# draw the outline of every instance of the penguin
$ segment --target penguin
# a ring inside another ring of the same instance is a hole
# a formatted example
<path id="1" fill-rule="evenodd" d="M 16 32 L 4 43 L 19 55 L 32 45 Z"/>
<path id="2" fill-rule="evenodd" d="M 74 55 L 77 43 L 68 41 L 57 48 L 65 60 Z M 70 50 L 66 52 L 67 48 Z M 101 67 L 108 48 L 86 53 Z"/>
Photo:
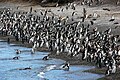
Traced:
<path id="1" fill-rule="evenodd" d="M 106 69 L 105 75 L 109 76 L 111 72 L 109 67 L 108 65 L 107 71 Z"/>
<path id="2" fill-rule="evenodd" d="M 35 49 L 37 49 L 33 47 L 31 50 L 31 54 L 34 54 L 35 53 Z"/>
<path id="3" fill-rule="evenodd" d="M 21 51 L 17 49 L 16 52 L 16 54 L 20 54 L 21 52 Z"/>
<path id="4" fill-rule="evenodd" d="M 109 21 L 110 22 L 116 21 L 115 20 L 114 14 Z"/>
<path id="5" fill-rule="evenodd" d="M 32 13 L 32 7 L 30 7 L 30 13 Z"/>
<path id="6" fill-rule="evenodd" d="M 45 56 L 41 59 L 44 60 L 49 60 L 49 56 Z"/>
<path id="7" fill-rule="evenodd" d="M 31 70 L 33 68 L 29 67 L 27 67 L 22 70 Z"/>
<path id="8" fill-rule="evenodd" d="M 13 57 L 14 60 L 18 60 L 20 58 L 18 57 Z"/>
<path id="9" fill-rule="evenodd" d="M 87 50 L 87 48 L 85 48 L 84 56 L 83 59 L 85 60 L 87 57 L 87 53 L 88 55 Z"/>
<path id="10" fill-rule="evenodd" d="M 92 21 L 90 21 L 91 25 L 93 25 L 95 23 Z"/>
<path id="11" fill-rule="evenodd" d="M 8 38 L 7 41 L 8 45 L 10 42 L 10 38 Z"/>
<path id="12" fill-rule="evenodd" d="M 61 67 L 65 70 L 69 70 L 70 68 L 70 64 L 67 62 Z"/>
<path id="13" fill-rule="evenodd" d="M 103 8 L 103 10 L 109 11 L 111 10 L 107 8 Z"/>
<path id="14" fill-rule="evenodd" d="M 72 16 L 74 16 L 76 12 L 75 10 L 73 13 L 72 11 Z"/>

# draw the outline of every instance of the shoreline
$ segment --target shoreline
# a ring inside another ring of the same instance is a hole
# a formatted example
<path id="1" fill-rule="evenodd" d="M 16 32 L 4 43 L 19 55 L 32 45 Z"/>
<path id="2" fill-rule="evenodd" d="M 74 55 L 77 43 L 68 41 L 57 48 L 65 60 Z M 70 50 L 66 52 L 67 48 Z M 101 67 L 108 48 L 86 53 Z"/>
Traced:
<path id="1" fill-rule="evenodd" d="M 64 55 L 64 53 L 59 54 L 61 55 L 57 55 L 53 52 L 50 52 L 48 49 L 44 48 L 39 48 L 35 51 L 45 52 L 49 52 L 49 54 L 48 54 L 50 58 L 60 59 L 66 61 L 70 63 L 70 65 L 82 65 L 91 66 L 95 66 L 95 67 L 95 68 L 88 70 L 83 71 L 85 72 L 89 72 L 95 74 L 100 74 L 104 75 L 105 74 L 105 70 L 108 68 L 102 67 L 104 68 L 100 68 L 96 67 L 97 66 L 92 62 L 90 62 L 84 61 L 80 59 L 78 59 L 74 57 L 72 58 L 69 56 Z M 10 38 L 10 44 L 16 44 L 17 46 L 28 47 L 26 48 L 30 48 L 33 46 L 29 43 L 30 44 L 26 43 L 22 44 L 22 41 L 17 41 L 19 42 L 15 41 L 15 38 L 11 36 L 1 36 L 0 34 L 0 40 L 3 40 L 7 42 L 7 39 Z M 117 67 L 117 72 L 114 74 L 112 74 L 108 76 L 105 75 L 105 76 L 96 80 L 113 80 L 114 77 L 114 80 L 119 80 L 120 78 L 119 73 L 120 75 L 120 68 L 118 69 Z"/>
<path id="2" fill-rule="evenodd" d="M 48 54 L 50 58 L 52 58 L 61 59 L 66 61 L 70 63 L 70 65 L 86 65 L 95 66 L 94 63 L 91 63 L 87 62 L 84 60 L 79 59 L 75 57 L 72 57 L 72 58 L 64 53 L 60 53 L 59 55 L 55 54 L 54 50 L 53 52 L 50 51 L 46 48 L 45 47 L 41 48 L 39 46 L 39 49 L 38 47 L 36 51 L 45 52 L 49 52 L 49 54 Z M 11 36 L 1 36 L 0 34 L 0 39 L 6 41 L 7 43 L 7 39 L 10 38 L 10 44 L 15 44 L 19 46 L 30 48 L 32 48 L 32 47 L 31 43 L 24 42 L 26 43 L 22 44 L 22 41 L 15 41 L 15 38 Z"/>
<path id="3" fill-rule="evenodd" d="M 64 60 L 70 63 L 70 65 L 82 65 L 91 66 L 95 66 L 95 68 L 89 70 L 85 70 L 84 72 L 88 72 L 96 74 L 100 74 L 104 75 L 104 70 L 107 70 L 105 68 L 101 69 L 96 67 L 94 63 L 89 62 L 81 60 L 82 59 L 77 59 L 74 57 L 72 58 L 69 56 L 64 55 L 64 53 L 59 54 L 61 55 L 57 55 L 53 52 L 50 52 L 48 49 L 44 48 L 38 48 L 37 51 L 44 52 L 49 52 L 49 54 L 48 54 L 50 58 L 52 58 Z M 10 44 L 15 44 L 19 46 L 30 48 L 33 46 L 31 45 L 26 43 L 22 44 L 22 41 L 18 41 L 18 42 L 14 40 L 16 39 L 11 36 L 1 36 L 0 34 L 0 40 L 3 40 L 7 42 L 7 39 L 10 38 Z M 105 75 L 104 77 L 97 79 L 100 80 L 106 80 L 107 78 Z"/>

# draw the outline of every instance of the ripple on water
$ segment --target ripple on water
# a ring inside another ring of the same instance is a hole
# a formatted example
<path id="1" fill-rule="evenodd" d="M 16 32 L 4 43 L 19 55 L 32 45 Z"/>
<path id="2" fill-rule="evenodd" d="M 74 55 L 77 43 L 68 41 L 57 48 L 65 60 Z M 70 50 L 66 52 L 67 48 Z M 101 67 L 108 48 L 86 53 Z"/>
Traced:
<path id="1" fill-rule="evenodd" d="M 95 80 L 101 77 L 103 77 L 103 75 L 93 74 L 85 72 L 82 71 L 87 70 L 95 67 L 81 66 L 71 66 L 69 71 L 59 70 L 52 70 L 48 72 L 46 72 L 44 76 L 46 79 L 53 80 L 53 79 L 58 80 Z"/>

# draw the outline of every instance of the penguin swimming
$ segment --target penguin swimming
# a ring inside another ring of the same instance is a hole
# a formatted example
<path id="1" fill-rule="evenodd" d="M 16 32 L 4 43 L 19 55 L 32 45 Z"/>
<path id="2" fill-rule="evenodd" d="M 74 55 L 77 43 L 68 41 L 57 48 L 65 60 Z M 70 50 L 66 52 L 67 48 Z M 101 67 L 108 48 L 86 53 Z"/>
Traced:
<path id="1" fill-rule="evenodd" d="M 41 59 L 44 60 L 49 60 L 49 56 L 45 56 Z"/>

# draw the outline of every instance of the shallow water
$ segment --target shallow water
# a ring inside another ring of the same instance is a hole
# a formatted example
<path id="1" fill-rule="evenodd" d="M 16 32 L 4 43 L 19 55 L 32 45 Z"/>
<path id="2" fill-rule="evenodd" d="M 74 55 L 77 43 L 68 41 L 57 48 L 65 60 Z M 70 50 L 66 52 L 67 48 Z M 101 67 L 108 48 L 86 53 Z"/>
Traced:
<path id="1" fill-rule="evenodd" d="M 103 75 L 94 74 L 90 73 L 82 72 L 85 70 L 87 70 L 95 67 L 87 66 L 70 66 L 70 70 L 68 71 L 66 71 L 61 69 L 61 66 L 65 61 L 58 59 L 51 59 L 47 61 L 43 61 L 42 58 L 49 53 L 45 52 L 35 52 L 35 54 L 31 54 L 30 50 L 32 49 L 30 48 L 28 48 L 17 46 L 13 44 L 7 44 L 6 42 L 0 41 L 0 80 L 95 80 L 101 77 L 103 77 Z M 17 55 L 15 52 L 16 49 L 18 49 L 22 51 L 21 54 Z M 16 56 L 18 56 L 20 57 L 19 60 L 13 60 L 12 58 Z M 31 67 L 31 70 L 19 70 L 21 69 L 28 68 L 26 67 Z"/>

